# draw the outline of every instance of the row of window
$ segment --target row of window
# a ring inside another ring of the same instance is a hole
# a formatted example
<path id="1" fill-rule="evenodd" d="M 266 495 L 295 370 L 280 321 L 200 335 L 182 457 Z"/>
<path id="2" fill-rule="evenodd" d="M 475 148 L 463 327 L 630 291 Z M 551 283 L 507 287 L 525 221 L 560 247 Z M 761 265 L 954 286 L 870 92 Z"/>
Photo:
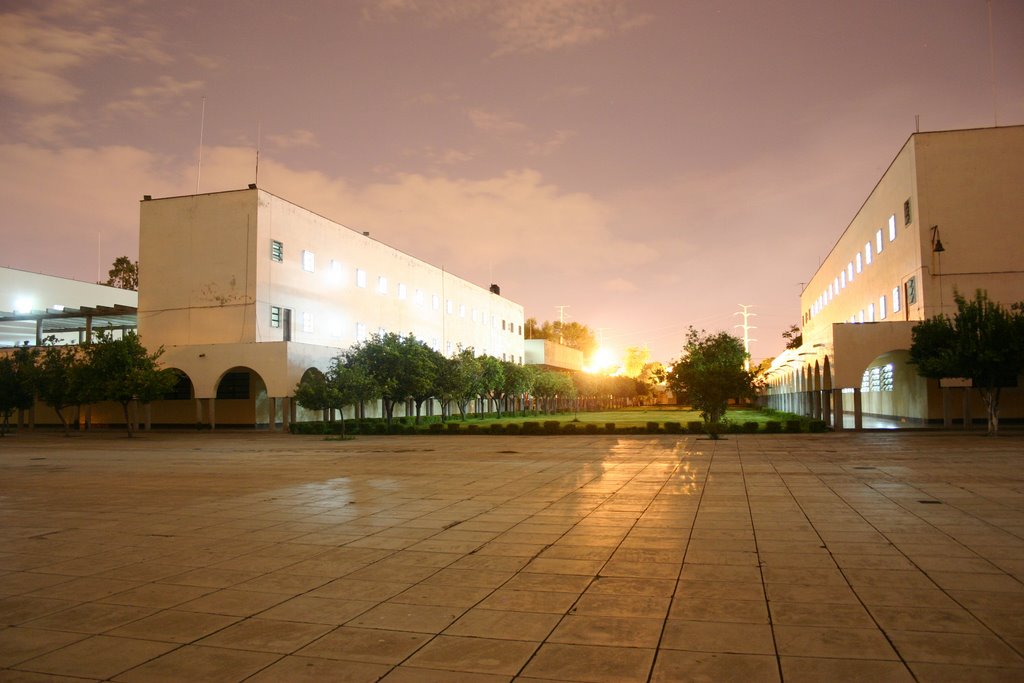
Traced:
<path id="1" fill-rule="evenodd" d="M 302 269 L 310 273 L 315 272 L 315 254 L 304 249 L 301 254 Z M 283 262 L 284 254 L 283 242 L 271 239 L 271 261 Z M 377 277 L 376 292 L 386 296 L 390 291 L 389 279 L 382 275 Z M 356 287 L 367 288 L 368 282 L 366 270 L 357 268 L 355 272 Z M 487 312 L 471 308 L 470 313 L 473 323 L 487 324 Z M 341 263 L 332 259 L 329 265 L 329 271 L 334 278 L 340 279 L 342 271 Z M 395 287 L 398 300 L 408 300 L 408 289 L 406 284 L 399 282 Z M 412 297 L 413 303 L 419 306 L 425 305 L 425 293 L 420 289 L 415 289 Z M 517 326 L 512 322 L 501 318 L 500 325 L 502 330 L 515 333 Z M 456 305 L 452 299 L 445 299 L 445 308 L 447 315 L 455 315 Z M 441 299 L 439 295 L 431 294 L 431 306 L 433 310 L 441 310 Z M 467 306 L 461 303 L 457 306 L 459 318 L 467 318 Z M 491 326 L 497 329 L 499 321 L 497 315 L 491 315 Z M 518 325 L 518 335 L 523 336 L 522 325 Z"/>
<path id="2" fill-rule="evenodd" d="M 894 364 L 888 364 L 884 366 L 871 368 L 863 373 L 861 388 L 861 393 L 880 392 L 890 392 L 894 391 Z"/>
<path id="3" fill-rule="evenodd" d="M 888 219 L 887 229 L 881 228 L 875 231 L 874 239 L 865 243 L 862 251 L 856 252 L 845 268 L 840 271 L 822 292 L 803 315 L 804 324 L 819 313 L 855 279 L 867 266 L 872 264 L 874 259 L 883 252 L 886 244 L 894 242 L 897 237 L 897 222 L 896 215 L 892 214 Z M 909 225 L 911 221 L 910 199 L 904 201 L 904 215 L 905 225 Z M 887 233 L 888 240 L 885 239 Z"/>
<path id="4" fill-rule="evenodd" d="M 850 317 L 849 323 L 857 323 L 872 322 L 885 320 L 890 313 L 894 314 L 900 312 L 903 307 L 903 299 L 909 305 L 915 304 L 917 300 L 916 283 L 916 277 L 912 277 L 902 287 L 894 287 L 888 298 L 884 295 L 879 296 L 878 303 L 869 303 L 866 309 L 862 309 Z"/>

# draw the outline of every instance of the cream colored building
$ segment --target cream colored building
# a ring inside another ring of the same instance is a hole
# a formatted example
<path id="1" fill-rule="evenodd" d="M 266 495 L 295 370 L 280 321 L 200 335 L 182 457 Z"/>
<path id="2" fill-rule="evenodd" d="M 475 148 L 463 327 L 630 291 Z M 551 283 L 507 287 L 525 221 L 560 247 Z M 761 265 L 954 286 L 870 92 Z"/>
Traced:
<path id="1" fill-rule="evenodd" d="M 141 202 L 138 332 L 147 348 L 164 347 L 164 365 L 178 369 L 188 381 L 178 386 L 177 401 L 166 401 L 154 422 L 217 424 L 287 424 L 297 416 L 290 397 L 304 373 L 313 368 L 323 369 L 340 351 L 379 332 L 410 333 L 445 355 L 470 346 L 477 352 L 523 364 L 523 307 L 499 295 L 496 286 L 484 289 L 360 233 L 251 185 L 244 190 L 158 199 L 146 198 Z"/>
<path id="2" fill-rule="evenodd" d="M 971 297 L 976 289 L 986 289 L 990 298 L 1007 305 L 1024 298 L 1024 126 L 918 133 L 909 138 L 801 294 L 803 346 L 777 356 L 768 374 L 767 402 L 771 407 L 819 417 L 842 429 L 844 414 L 853 414 L 852 424 L 860 428 L 866 415 L 912 424 L 963 419 L 964 410 L 977 419 L 985 415 L 979 399 L 969 406 L 970 394 L 959 388 L 960 399 L 919 376 L 907 362 L 913 324 L 937 314 L 955 314 L 954 291 Z M 1004 398 L 1005 416 L 1024 417 L 1018 389 Z"/>

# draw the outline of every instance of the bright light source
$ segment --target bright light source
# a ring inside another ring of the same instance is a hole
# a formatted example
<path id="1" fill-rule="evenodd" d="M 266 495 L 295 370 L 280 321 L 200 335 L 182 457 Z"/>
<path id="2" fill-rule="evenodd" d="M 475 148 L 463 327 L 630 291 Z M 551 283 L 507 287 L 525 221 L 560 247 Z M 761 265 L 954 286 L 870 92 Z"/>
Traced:
<path id="1" fill-rule="evenodd" d="M 583 368 L 584 372 L 591 373 L 609 373 L 617 369 L 619 364 L 614 352 L 605 348 L 599 348 L 593 355 L 589 364 Z"/>
<path id="2" fill-rule="evenodd" d="M 14 309 L 16 313 L 22 314 L 26 314 L 31 312 L 33 308 L 31 299 L 26 298 L 20 298 L 15 301 L 14 305 Z"/>

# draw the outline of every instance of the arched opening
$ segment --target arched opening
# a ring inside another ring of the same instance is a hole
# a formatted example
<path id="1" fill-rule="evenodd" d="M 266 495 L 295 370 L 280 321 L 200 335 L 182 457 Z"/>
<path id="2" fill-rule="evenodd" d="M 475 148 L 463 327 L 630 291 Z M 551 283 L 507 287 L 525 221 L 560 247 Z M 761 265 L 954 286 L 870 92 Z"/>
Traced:
<path id="1" fill-rule="evenodd" d="M 928 382 L 918 375 L 914 366 L 909 363 L 909 349 L 897 349 L 877 355 L 863 370 L 860 387 L 862 414 L 867 418 L 873 418 L 879 422 L 874 426 L 906 426 L 913 423 L 924 423 L 928 417 Z M 848 392 L 844 397 L 844 410 L 853 410 L 852 396 Z"/>
<path id="2" fill-rule="evenodd" d="M 162 400 L 156 401 L 147 407 L 153 424 L 157 426 L 182 425 L 195 423 L 195 410 L 194 406 L 195 388 L 192 380 L 186 372 L 178 368 L 171 367 L 164 371 L 175 375 L 176 381 L 170 391 L 164 396 Z"/>
<path id="3" fill-rule="evenodd" d="M 226 370 L 217 381 L 216 388 L 216 413 L 211 417 L 210 422 L 219 426 L 244 427 L 266 427 L 276 423 L 279 419 L 278 412 L 268 398 L 265 382 L 259 373 L 249 367 L 237 366 Z"/>
<path id="4" fill-rule="evenodd" d="M 334 417 L 334 411 L 328 410 L 314 410 L 308 409 L 302 406 L 293 398 L 294 421 L 298 422 L 321 421 L 333 421 Z M 315 367 L 310 367 L 305 370 L 300 379 L 299 384 L 324 378 L 324 373 L 319 369 Z"/>

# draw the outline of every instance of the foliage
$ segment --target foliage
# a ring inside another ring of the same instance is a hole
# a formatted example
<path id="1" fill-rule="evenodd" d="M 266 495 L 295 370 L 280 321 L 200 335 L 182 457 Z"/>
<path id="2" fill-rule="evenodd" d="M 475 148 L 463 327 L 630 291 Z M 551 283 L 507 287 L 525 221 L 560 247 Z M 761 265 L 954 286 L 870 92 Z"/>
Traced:
<path id="1" fill-rule="evenodd" d="M 525 339 L 550 339 L 566 346 L 580 350 L 587 357 L 597 350 L 597 342 L 593 332 L 588 326 L 575 322 L 546 321 L 539 325 L 536 319 L 530 318 L 525 321 L 524 332 Z"/>
<path id="2" fill-rule="evenodd" d="M 65 435 L 67 435 L 69 427 L 65 409 L 85 402 L 87 381 L 85 376 L 87 372 L 86 364 L 79 355 L 77 347 L 56 345 L 56 338 L 48 336 L 40 353 L 34 376 L 38 397 L 45 404 L 54 410 L 61 422 Z"/>
<path id="3" fill-rule="evenodd" d="M 952 319 L 944 315 L 936 316 L 913 326 L 910 362 L 916 365 L 921 376 L 933 379 L 952 377 L 968 378 L 981 393 L 986 405 L 988 420 L 988 434 L 998 434 L 999 401 L 1002 387 L 1014 385 L 1024 369 L 1024 311 L 1021 304 L 1015 304 L 1008 309 L 988 299 L 986 291 L 978 290 L 970 301 L 957 292 L 954 296 L 958 310 Z"/>
<path id="4" fill-rule="evenodd" d="M 129 330 L 116 340 L 110 332 L 99 332 L 97 342 L 84 346 L 86 369 L 83 385 L 86 391 L 96 392 L 90 398 L 97 397 L 102 400 L 112 400 L 121 404 L 129 436 L 134 434 L 134 422 L 130 419 L 129 406 L 133 401 L 148 403 L 163 397 L 173 388 L 178 379 L 174 372 L 160 368 L 158 361 L 163 352 L 163 347 L 152 353 L 148 352 L 135 332 Z"/>
<path id="5" fill-rule="evenodd" d="M 700 410 L 705 423 L 716 424 L 725 416 L 729 400 L 749 397 L 753 394 L 751 373 L 743 369 L 747 356 L 741 340 L 724 332 L 711 335 L 690 327 L 682 357 L 675 362 L 667 378 L 668 384 L 678 396 L 685 394 L 693 407 Z"/>
<path id="6" fill-rule="evenodd" d="M 802 332 L 798 325 L 793 324 L 784 332 L 782 334 L 783 339 L 786 340 L 786 349 L 797 349 L 802 346 L 803 342 Z"/>
<path id="7" fill-rule="evenodd" d="M 36 374 L 35 361 L 36 351 L 35 347 L 20 346 L 13 353 L 0 356 L 0 421 L 0 436 L 5 435 L 8 429 L 10 416 L 17 410 L 29 410 L 35 401 Z"/>
<path id="8" fill-rule="evenodd" d="M 332 359 L 326 373 L 312 372 L 306 374 L 295 389 L 295 397 L 299 405 L 309 410 L 326 411 L 339 410 L 341 435 L 345 436 L 345 424 L 343 411 L 346 406 L 377 398 L 379 394 L 379 388 L 374 378 L 360 365 L 351 363 L 349 354 L 342 354 Z"/>
<path id="9" fill-rule="evenodd" d="M 650 357 L 649 348 L 645 347 L 629 347 L 626 349 L 623 366 L 623 373 L 626 377 L 633 378 L 638 378 L 648 364 Z"/>
<path id="10" fill-rule="evenodd" d="M 346 366 L 359 368 L 372 379 L 376 386 L 383 404 L 387 428 L 391 428 L 395 404 L 417 396 L 430 396 L 437 373 L 435 361 L 436 352 L 410 334 L 402 337 L 394 333 L 373 334 L 370 339 L 353 347 L 347 357 Z"/>
<path id="11" fill-rule="evenodd" d="M 139 278 L 138 261 L 132 261 L 126 256 L 119 256 L 114 261 L 111 268 L 108 272 L 108 279 L 105 284 L 122 289 L 137 291 Z"/>
<path id="12" fill-rule="evenodd" d="M 437 383 L 438 396 L 446 407 L 453 401 L 457 405 L 462 420 L 465 421 L 469 402 L 482 393 L 481 371 L 482 367 L 472 348 L 459 350 L 453 357 L 443 359 Z"/>

